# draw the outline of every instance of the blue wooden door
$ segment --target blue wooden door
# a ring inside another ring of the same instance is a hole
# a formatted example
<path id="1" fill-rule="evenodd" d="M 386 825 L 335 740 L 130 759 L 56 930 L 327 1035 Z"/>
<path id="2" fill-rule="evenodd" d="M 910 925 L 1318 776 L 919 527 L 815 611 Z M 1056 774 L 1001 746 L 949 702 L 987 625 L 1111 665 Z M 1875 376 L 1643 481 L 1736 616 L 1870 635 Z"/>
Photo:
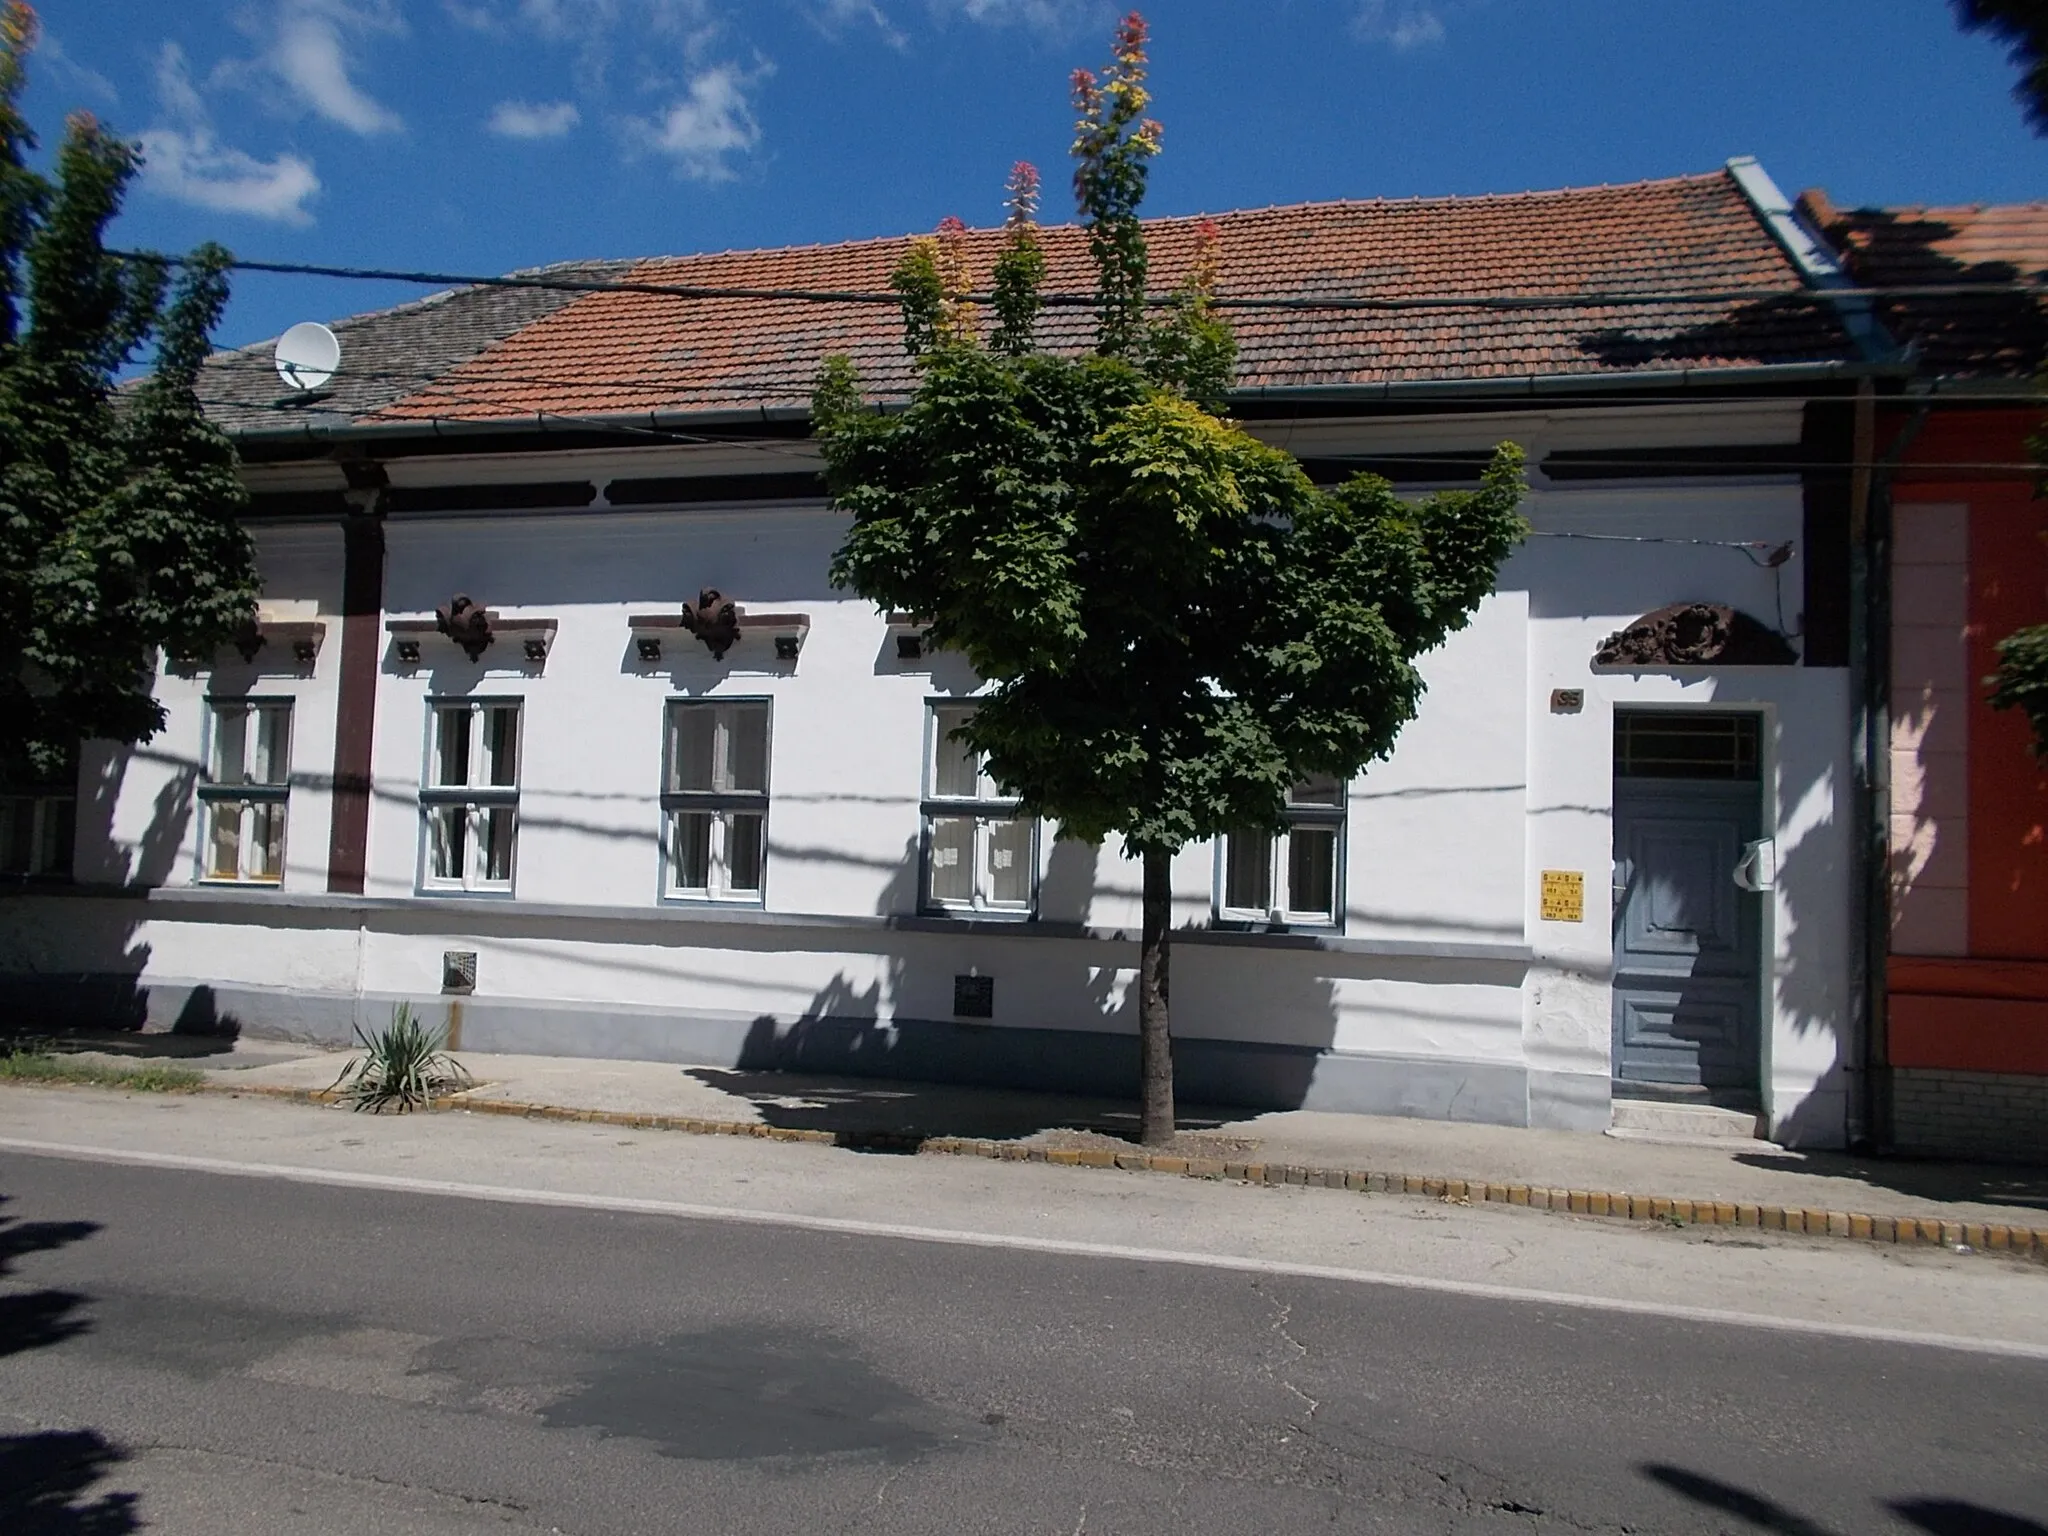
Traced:
<path id="1" fill-rule="evenodd" d="M 1620 1096 L 1672 1096 L 1746 1107 L 1754 1104 L 1760 1078 L 1760 1002 L 1761 896 L 1738 885 L 1736 874 L 1748 844 L 1758 836 L 1758 786 L 1753 782 L 1617 778 L 1614 815 L 1614 911 L 1613 1090 Z"/>

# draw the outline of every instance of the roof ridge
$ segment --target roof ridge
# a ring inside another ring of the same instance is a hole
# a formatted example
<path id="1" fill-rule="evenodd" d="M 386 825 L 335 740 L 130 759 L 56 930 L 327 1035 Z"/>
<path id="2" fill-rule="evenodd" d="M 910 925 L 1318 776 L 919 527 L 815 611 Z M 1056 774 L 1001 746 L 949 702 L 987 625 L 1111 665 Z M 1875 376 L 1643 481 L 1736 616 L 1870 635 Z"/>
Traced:
<path id="1" fill-rule="evenodd" d="M 1614 183 L 1588 183 L 1564 187 L 1527 189 L 1519 191 L 1386 197 L 1317 199 L 1153 216 L 1139 220 L 1148 227 L 1266 214 L 1352 209 L 1412 208 L 1551 200 L 1604 192 L 1622 192 L 1688 185 L 1702 185 L 1730 179 L 1724 167 L 1713 171 Z M 933 231 L 921 230 L 801 243 L 653 254 L 635 259 L 635 265 L 710 260 L 741 255 L 794 254 L 865 248 L 929 236 Z M 1077 220 L 1039 226 L 1043 232 L 1082 229 Z M 1002 224 L 965 226 L 970 234 L 1000 234 Z"/>
<path id="2" fill-rule="evenodd" d="M 1837 215 L 1843 217 L 1861 214 L 1890 216 L 1962 213 L 1980 215 L 2007 212 L 2048 213 L 2048 198 L 2016 202 L 2000 203 L 1985 202 L 1944 204 L 1917 203 L 1913 204 L 1861 204 L 1836 208 Z"/>
<path id="3" fill-rule="evenodd" d="M 358 312 L 325 321 L 332 328 L 357 328 L 367 323 L 445 303 L 457 295 L 494 289 L 492 284 L 465 283 L 440 289 L 376 310 Z M 502 275 L 511 278 L 536 278 L 571 270 L 614 267 L 628 272 L 646 258 L 633 257 L 595 257 L 565 260 L 511 271 Z M 208 353 L 208 362 L 259 352 L 274 347 L 280 337 L 272 336 L 239 346 L 220 349 Z"/>

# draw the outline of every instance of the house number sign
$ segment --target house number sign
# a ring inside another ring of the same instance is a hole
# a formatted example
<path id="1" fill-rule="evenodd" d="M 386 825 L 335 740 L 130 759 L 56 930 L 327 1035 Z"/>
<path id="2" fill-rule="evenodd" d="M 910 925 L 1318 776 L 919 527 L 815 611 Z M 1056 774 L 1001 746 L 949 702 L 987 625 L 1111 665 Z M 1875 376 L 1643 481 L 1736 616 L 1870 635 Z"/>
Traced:
<path id="1" fill-rule="evenodd" d="M 1583 921 L 1584 903 L 1584 876 L 1582 871 L 1545 870 L 1541 873 L 1540 896 L 1540 915 L 1543 920 L 1576 923 Z"/>

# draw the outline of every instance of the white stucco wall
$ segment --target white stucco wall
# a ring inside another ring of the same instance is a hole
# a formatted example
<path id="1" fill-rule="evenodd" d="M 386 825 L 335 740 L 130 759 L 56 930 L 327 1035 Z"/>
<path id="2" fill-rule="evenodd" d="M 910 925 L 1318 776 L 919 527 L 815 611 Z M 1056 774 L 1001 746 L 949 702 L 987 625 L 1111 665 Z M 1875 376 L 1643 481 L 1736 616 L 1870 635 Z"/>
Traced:
<path id="1" fill-rule="evenodd" d="M 994 1028 L 1126 1034 L 1133 1026 L 1135 945 L 1105 935 L 1138 927 L 1138 872 L 1113 843 L 1095 851 L 1040 836 L 1041 919 L 1096 929 L 1096 937 L 889 930 L 876 920 L 916 914 L 926 701 L 973 691 L 958 657 L 901 663 L 882 616 L 825 579 L 842 520 L 813 505 L 389 517 L 385 591 L 388 617 L 420 619 L 461 590 L 509 617 L 550 617 L 560 626 L 544 668 L 530 668 L 502 641 L 475 664 L 435 637 L 415 669 L 380 660 L 366 895 L 404 910 L 245 923 L 230 909 L 142 914 L 119 941 L 144 980 L 376 999 L 436 994 L 443 950 L 478 952 L 476 1004 L 559 1004 L 556 1049 L 602 1049 L 575 1009 L 740 1022 L 830 1016 L 894 1023 L 950 1017 L 952 976 L 971 971 L 999 978 Z M 1329 949 L 1177 945 L 1173 1007 L 1177 1035 L 1389 1062 L 1386 1107 L 1591 1128 L 1605 1123 L 1611 1033 L 1609 887 L 1614 709 L 1642 705 L 1758 709 L 1766 727 L 1765 829 L 1780 837 L 1781 884 L 1771 903 L 1762 1082 L 1774 1126 L 1789 1139 L 1840 1139 L 1848 977 L 1847 678 L 1843 671 L 1786 667 L 1626 673 L 1592 667 L 1598 642 L 1642 613 L 1675 601 L 1722 601 L 1796 630 L 1803 579 L 1799 555 L 1774 575 L 1722 541 L 1798 542 L 1802 509 L 1796 484 L 1536 486 L 1527 505 L 1536 532 L 1468 627 L 1424 661 L 1428 699 L 1393 755 L 1350 786 L 1343 939 Z M 196 869 L 189 783 L 201 748 L 200 703 L 212 690 L 291 695 L 297 701 L 286 895 L 324 891 L 339 645 L 340 538 L 332 526 L 261 532 L 267 598 L 311 600 L 330 626 L 310 676 L 163 678 L 170 727 L 144 751 L 100 757 L 87 778 L 100 819 L 81 828 L 82 878 L 187 887 Z M 668 699 L 745 696 L 774 705 L 766 908 L 795 926 L 712 923 L 661 899 L 659 780 Z M 421 893 L 420 787 L 430 697 L 513 696 L 524 702 L 519 841 L 514 893 L 492 908 Z M 757 612 L 804 612 L 811 626 L 798 663 L 778 665 L 758 635 L 720 663 L 680 634 L 651 668 L 636 661 L 627 616 L 670 611 L 711 585 Z M 7 964 L 85 968 L 109 946 L 107 923 L 20 923 Z M 1201 926 L 1211 915 L 1214 850 L 1198 845 L 1175 860 L 1176 921 Z M 1584 922 L 1542 922 L 1536 892 L 1545 868 L 1585 873 Z M 1373 446 L 1355 429 L 1296 449 Z M 1552 711 L 1553 688 L 1583 689 L 1582 709 Z M 1498 421 L 1460 427 L 1474 441 L 1504 430 Z M 1718 430 L 1757 441 L 1746 417 Z M 1527 1074 L 1521 1112 L 1502 1109 Z M 1566 430 L 1531 418 L 1530 437 Z"/>
<path id="2" fill-rule="evenodd" d="M 342 542 L 337 526 L 317 525 L 253 528 L 262 583 L 261 610 L 264 617 L 322 622 L 326 633 L 310 667 L 299 667 L 279 646 L 266 645 L 250 665 L 231 649 L 222 651 L 212 667 L 179 677 L 160 661 L 156 695 L 166 710 L 166 727 L 146 745 L 123 753 L 101 743 L 87 743 L 82 760 L 76 876 L 92 883 L 186 884 L 198 876 L 199 819 L 192 791 L 200 773 L 206 741 L 206 701 L 212 697 L 292 700 L 292 788 L 285 854 L 284 889 L 297 893 L 326 889 L 340 646 Z"/>

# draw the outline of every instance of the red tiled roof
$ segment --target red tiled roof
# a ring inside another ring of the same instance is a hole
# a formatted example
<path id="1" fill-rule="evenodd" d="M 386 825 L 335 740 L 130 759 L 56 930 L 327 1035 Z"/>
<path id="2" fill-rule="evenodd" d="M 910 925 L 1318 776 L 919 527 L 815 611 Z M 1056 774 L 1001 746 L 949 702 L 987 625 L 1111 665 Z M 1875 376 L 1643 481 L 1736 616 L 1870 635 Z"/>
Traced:
<path id="1" fill-rule="evenodd" d="M 2048 280 L 2048 202 L 1946 207 L 1835 208 L 1817 188 L 1802 195 L 1801 209 L 1841 250 L 1856 281 L 1869 287 L 1892 287 Z M 1898 341 L 1916 347 L 1923 370 L 1948 377 L 2027 377 L 2048 361 L 2048 320 L 2038 299 L 2030 295 L 1966 294 L 1879 300 L 1878 314 Z"/>
<path id="2" fill-rule="evenodd" d="M 1533 375 L 1595 375 L 1852 359 L 1857 353 L 1830 311 L 1813 300 L 1730 176 L 1718 173 L 1625 185 L 1480 197 L 1306 204 L 1220 214 L 1220 294 L 1228 297 L 1605 296 L 1710 290 L 1739 296 L 1678 305 L 1605 302 L 1521 310 L 1452 307 L 1396 312 L 1232 311 L 1240 346 L 1239 388 L 1362 385 L 1423 380 L 1502 380 Z M 575 416 L 803 405 L 826 355 L 851 353 L 874 395 L 904 395 L 912 379 L 894 306 L 776 299 L 704 299 L 606 291 L 580 297 L 460 363 L 425 388 L 372 412 L 367 419 L 504 419 L 541 413 Z M 909 237 L 647 260 L 625 274 L 632 281 L 713 287 L 883 291 Z M 1155 292 L 1178 284 L 1195 247 L 1198 218 L 1147 221 Z M 1085 293 L 1094 285 L 1082 230 L 1066 226 L 1045 231 L 1049 291 Z M 1042 342 L 1079 351 L 1093 334 L 1087 310 L 1050 309 L 1041 321 Z M 1001 232 L 988 229 L 967 236 L 972 277 L 985 289 Z"/>

